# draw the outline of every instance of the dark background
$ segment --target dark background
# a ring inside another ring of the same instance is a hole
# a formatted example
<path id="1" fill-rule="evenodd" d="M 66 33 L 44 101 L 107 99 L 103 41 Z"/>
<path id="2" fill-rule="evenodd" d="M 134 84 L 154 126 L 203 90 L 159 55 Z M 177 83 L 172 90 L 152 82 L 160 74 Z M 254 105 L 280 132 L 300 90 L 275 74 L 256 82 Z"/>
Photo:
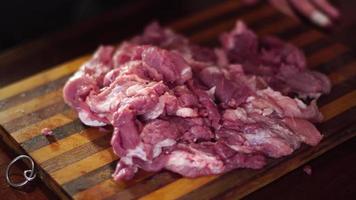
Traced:
<path id="1" fill-rule="evenodd" d="M 32 1 L 26 0 L 11 0 L 9 1 L 1 1 L 0 6 L 0 52 L 25 42 L 28 42 L 34 39 L 49 35 L 52 33 L 68 29 L 82 22 L 87 22 L 105 13 L 116 12 L 123 8 L 128 7 L 135 2 L 141 2 L 136 0 L 71 0 L 36 0 Z M 216 0 L 196 0 L 192 1 L 186 0 L 179 0 L 171 1 L 167 4 L 160 0 L 149 0 L 145 2 L 150 2 L 157 7 L 163 5 L 162 9 L 158 9 L 151 13 L 146 20 L 151 20 L 155 19 L 164 20 L 174 17 L 176 12 L 188 12 L 202 6 L 209 5 L 213 2 L 219 2 Z M 126 19 L 130 21 L 135 19 Z"/>
<path id="2" fill-rule="evenodd" d="M 50 0 L 37 0 L 33 1 L 23 0 L 12 0 L 10 1 L 1 1 L 0 6 L 0 52 L 23 43 L 28 42 L 34 39 L 49 35 L 55 32 L 62 31 L 82 22 L 88 21 L 104 13 L 113 12 L 121 8 L 126 7 L 136 0 Z M 177 0 L 169 1 L 169 5 L 161 0 L 147 0 L 158 6 L 163 4 L 162 9 L 158 9 L 146 19 L 150 20 L 154 19 L 165 20 L 174 17 L 178 11 L 188 13 L 198 7 L 203 7 L 219 0 Z M 333 4 L 340 8 L 342 12 L 342 18 L 338 25 L 332 28 L 331 34 L 340 34 L 341 30 L 349 30 L 345 33 L 342 33 L 342 37 L 337 37 L 340 41 L 348 43 L 351 41 L 344 38 L 355 37 L 356 33 L 356 27 L 351 26 L 356 20 L 354 13 L 356 9 L 356 2 L 348 0 L 332 0 Z M 356 39 L 354 39 L 351 44 L 356 46 Z"/>
<path id="3" fill-rule="evenodd" d="M 119 0 L 58 0 L 37 0 L 33 1 L 23 0 L 13 0 L 9 1 L 2 1 L 0 8 L 0 50 L 5 50 L 15 45 L 32 40 L 32 39 L 40 37 L 52 32 L 58 31 L 76 24 L 93 16 L 98 15 L 115 7 L 127 4 L 127 1 Z"/>

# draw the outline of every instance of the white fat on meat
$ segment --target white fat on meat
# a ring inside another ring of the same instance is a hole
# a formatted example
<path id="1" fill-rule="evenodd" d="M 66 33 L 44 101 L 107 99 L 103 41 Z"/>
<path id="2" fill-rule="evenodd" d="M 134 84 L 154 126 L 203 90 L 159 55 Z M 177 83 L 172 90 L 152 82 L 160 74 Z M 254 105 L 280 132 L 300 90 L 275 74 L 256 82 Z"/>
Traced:
<path id="1" fill-rule="evenodd" d="M 234 120 L 239 120 L 243 122 L 252 122 L 252 119 L 248 117 L 247 112 L 242 108 L 239 107 L 235 109 L 229 109 L 225 110 L 224 114 L 224 118 L 229 120 L 236 121 Z"/>
<path id="2" fill-rule="evenodd" d="M 274 110 L 271 108 L 266 108 L 262 109 L 262 114 L 263 116 L 267 116 L 273 113 Z"/>
<path id="3" fill-rule="evenodd" d="M 272 127 L 275 132 L 278 133 L 279 136 L 285 139 L 292 148 L 295 149 L 299 148 L 301 142 L 305 139 L 303 136 L 296 134 L 295 134 L 289 129 L 285 127 L 281 126 L 278 124 L 273 124 L 273 126 Z"/>
<path id="4" fill-rule="evenodd" d="M 307 106 L 304 102 L 297 98 L 294 98 L 294 99 L 296 102 L 299 108 L 306 109 L 307 109 Z"/>
<path id="5" fill-rule="evenodd" d="M 277 139 L 277 138 L 272 135 L 267 131 L 262 129 L 258 129 L 256 133 L 250 134 L 244 134 L 244 136 L 250 145 L 254 146 L 254 147 L 257 151 L 260 147 L 261 148 L 260 150 L 267 155 L 271 157 L 277 158 L 279 157 L 288 155 L 292 153 L 294 149 L 293 148 L 293 147 L 284 140 Z"/>
<path id="6" fill-rule="evenodd" d="M 176 112 L 176 115 L 182 117 L 197 117 L 198 115 L 197 111 L 191 108 L 184 107 L 182 108 L 178 108 Z"/>
<path id="7" fill-rule="evenodd" d="M 258 145 L 262 144 L 266 142 L 266 138 L 270 138 L 271 137 L 269 133 L 266 131 L 262 129 L 259 129 L 258 132 L 251 134 L 244 134 L 244 136 L 249 143 L 253 145 Z"/>
<path id="8" fill-rule="evenodd" d="M 191 68 L 189 67 L 184 68 L 181 72 L 181 76 L 184 77 L 187 75 L 191 74 L 192 72 Z"/>
<path id="9" fill-rule="evenodd" d="M 205 152 L 199 151 L 192 149 L 192 153 L 185 151 L 180 150 L 174 151 L 170 154 L 169 158 L 166 164 L 167 167 L 171 169 L 176 169 L 176 171 L 180 171 L 186 168 L 191 169 L 202 170 L 207 168 L 208 169 L 214 174 L 222 173 L 224 169 L 224 163 L 220 160 L 219 160 L 215 157 L 207 155 Z"/>
<path id="10" fill-rule="evenodd" d="M 248 122 L 248 117 L 246 111 L 243 109 L 238 107 L 238 109 L 237 107 L 234 111 L 233 109 L 233 112 L 236 118 L 237 118 L 241 120 L 246 122 L 247 120 Z"/>
<path id="11" fill-rule="evenodd" d="M 269 102 L 264 100 L 264 99 L 257 98 L 253 96 L 249 96 L 246 100 L 247 104 L 245 106 L 246 110 L 250 113 L 254 112 L 260 114 L 264 116 L 267 116 L 271 114 L 275 111 L 278 113 L 282 113 L 282 112 L 279 107 L 276 106 L 278 105 L 273 105 Z"/>
<path id="12" fill-rule="evenodd" d="M 213 99 L 215 95 L 216 90 L 216 86 L 214 86 L 210 88 L 207 92 L 207 93 L 209 96 L 209 97 Z"/>
<path id="13" fill-rule="evenodd" d="M 255 151 L 251 148 L 247 146 L 241 145 L 236 145 L 226 144 L 227 146 L 234 150 L 238 152 L 245 153 L 251 153 Z"/>
<path id="14" fill-rule="evenodd" d="M 132 158 L 134 157 L 139 158 L 144 161 L 147 161 L 147 155 L 145 151 L 144 152 L 144 147 L 143 143 L 141 143 L 138 145 L 133 149 L 128 149 L 126 154 L 125 156 L 121 158 L 121 161 L 128 165 L 132 165 L 133 163 L 133 162 Z"/>
<path id="15" fill-rule="evenodd" d="M 105 126 L 106 124 L 106 123 L 96 120 L 90 118 L 90 113 L 89 113 L 85 111 L 79 111 L 78 114 L 79 118 L 85 125 L 90 126 L 98 127 L 99 126 Z"/>
<path id="16" fill-rule="evenodd" d="M 129 96 L 133 96 L 140 93 L 141 91 L 142 90 L 146 88 L 143 85 L 139 84 L 135 84 L 131 86 L 126 89 L 126 95 Z"/>
<path id="17" fill-rule="evenodd" d="M 115 88 L 105 99 L 106 100 L 99 102 L 101 103 L 95 104 L 94 105 L 96 110 L 102 112 L 108 112 L 114 108 L 117 107 L 120 102 L 120 99 L 122 98 L 119 97 L 121 93 L 120 90 L 116 90 Z"/>
<path id="18" fill-rule="evenodd" d="M 215 73 L 220 74 L 221 72 L 221 70 L 219 68 L 215 67 L 208 67 L 203 70 L 207 70 L 210 74 L 215 74 L 213 73 L 217 74 Z"/>
<path id="19" fill-rule="evenodd" d="M 165 97 L 161 96 L 159 97 L 159 101 L 153 109 L 148 112 L 144 114 L 143 113 L 143 118 L 146 120 L 150 120 L 158 118 L 164 111 L 165 105 L 164 98 Z"/>
<path id="20" fill-rule="evenodd" d="M 176 141 L 172 139 L 167 139 L 163 140 L 159 142 L 154 146 L 153 153 L 153 158 L 154 158 L 160 155 L 162 151 L 162 148 L 165 147 L 174 146 L 172 145 L 176 144 Z"/>

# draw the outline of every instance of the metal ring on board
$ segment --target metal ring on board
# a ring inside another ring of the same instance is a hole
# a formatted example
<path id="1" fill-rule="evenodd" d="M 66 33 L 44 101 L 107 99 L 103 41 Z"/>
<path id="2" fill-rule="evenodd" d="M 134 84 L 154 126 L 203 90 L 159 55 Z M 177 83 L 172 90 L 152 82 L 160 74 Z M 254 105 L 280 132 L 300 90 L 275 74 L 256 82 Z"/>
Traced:
<path id="1" fill-rule="evenodd" d="M 6 169 L 6 175 L 5 173 L 7 183 L 11 186 L 14 187 L 21 187 L 25 185 L 29 182 L 33 180 L 36 176 L 35 170 L 35 166 L 34 162 L 31 157 L 30 157 L 26 155 L 22 155 L 18 156 L 10 162 Z M 31 165 L 31 169 L 27 170 L 24 171 L 24 177 L 26 180 L 20 183 L 13 183 L 10 178 L 10 170 L 13 164 L 19 160 L 21 159 L 25 159 L 29 160 Z"/>

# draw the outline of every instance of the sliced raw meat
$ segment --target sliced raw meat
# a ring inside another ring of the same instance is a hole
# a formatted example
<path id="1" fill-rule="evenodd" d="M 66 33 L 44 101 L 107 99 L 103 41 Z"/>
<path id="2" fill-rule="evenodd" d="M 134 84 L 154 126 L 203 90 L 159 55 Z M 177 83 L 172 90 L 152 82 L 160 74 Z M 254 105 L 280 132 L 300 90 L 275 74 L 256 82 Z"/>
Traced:
<path id="1" fill-rule="evenodd" d="M 232 31 L 221 36 L 222 46 L 214 49 L 193 44 L 187 39 L 171 30 L 160 27 L 158 23 L 153 23 L 146 28 L 143 34 L 121 44 L 117 47 L 109 46 L 101 46 L 90 60 L 82 66 L 68 81 L 63 90 L 64 101 L 77 111 L 80 120 L 86 125 L 104 127 L 112 126 L 113 132 L 111 143 L 113 150 L 120 158 L 113 176 L 115 180 L 130 180 L 139 169 L 154 172 L 167 169 L 187 177 L 193 177 L 223 173 L 238 168 L 260 169 L 265 165 L 267 157 L 277 158 L 291 154 L 303 143 L 315 146 L 323 137 L 311 122 L 320 122 L 323 118 L 316 105 L 317 98 L 330 90 L 330 83 L 325 75 L 307 69 L 303 53 L 292 45 L 272 37 L 260 38 L 240 20 Z M 304 103 L 301 98 L 312 98 L 309 104 Z"/>

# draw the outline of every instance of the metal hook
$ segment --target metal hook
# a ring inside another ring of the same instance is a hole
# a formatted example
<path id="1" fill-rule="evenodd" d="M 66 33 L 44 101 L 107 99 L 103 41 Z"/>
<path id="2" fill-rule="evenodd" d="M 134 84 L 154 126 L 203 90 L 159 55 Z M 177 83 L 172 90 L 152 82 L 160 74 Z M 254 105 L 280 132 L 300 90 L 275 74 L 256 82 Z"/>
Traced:
<path id="1" fill-rule="evenodd" d="M 10 162 L 6 169 L 6 180 L 9 185 L 13 187 L 21 187 L 25 185 L 29 182 L 33 180 L 36 176 L 35 170 L 35 166 L 34 162 L 31 157 L 30 157 L 26 155 L 20 155 L 18 156 Z M 25 179 L 27 179 L 23 182 L 19 183 L 13 183 L 10 178 L 10 170 L 13 164 L 19 160 L 21 159 L 26 159 L 30 161 L 31 165 L 31 169 L 27 170 L 25 170 L 23 174 Z"/>

